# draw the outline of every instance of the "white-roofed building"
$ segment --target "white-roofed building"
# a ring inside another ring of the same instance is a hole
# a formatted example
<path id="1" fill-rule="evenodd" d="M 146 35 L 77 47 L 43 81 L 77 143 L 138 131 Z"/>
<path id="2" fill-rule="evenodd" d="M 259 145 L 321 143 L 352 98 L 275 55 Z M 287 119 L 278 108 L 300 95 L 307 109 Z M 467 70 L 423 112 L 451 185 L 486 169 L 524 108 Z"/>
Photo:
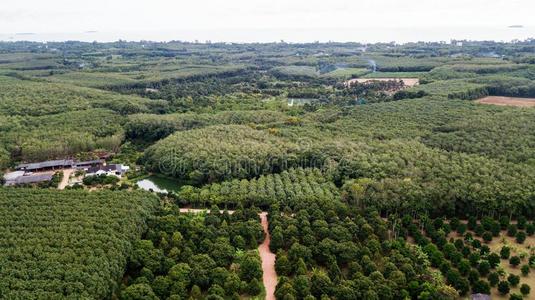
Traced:
<path id="1" fill-rule="evenodd" d="M 16 184 L 17 177 L 18 178 L 24 176 L 25 172 L 23 171 L 15 171 L 13 172 L 7 173 L 4 175 L 5 185 L 7 186 Z"/>

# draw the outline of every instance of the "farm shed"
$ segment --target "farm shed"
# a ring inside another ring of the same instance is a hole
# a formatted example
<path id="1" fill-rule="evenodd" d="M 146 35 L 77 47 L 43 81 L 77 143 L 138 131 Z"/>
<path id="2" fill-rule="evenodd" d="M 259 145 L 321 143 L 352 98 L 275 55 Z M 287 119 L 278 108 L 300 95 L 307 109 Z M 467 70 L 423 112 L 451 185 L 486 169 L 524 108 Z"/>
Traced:
<path id="1" fill-rule="evenodd" d="M 38 171 L 51 170 L 67 168 L 72 168 L 74 164 L 74 160 L 53 160 L 51 161 L 47 161 L 35 163 L 21 164 L 16 167 L 17 170 L 32 171 Z"/>
<path id="2" fill-rule="evenodd" d="M 76 162 L 75 164 L 75 168 L 80 169 L 84 169 L 86 170 L 93 167 L 99 167 L 103 165 L 104 165 L 105 161 L 100 159 L 99 160 L 95 160 Z"/>
<path id="3" fill-rule="evenodd" d="M 44 182 L 48 182 L 52 180 L 53 176 L 52 174 L 34 174 L 36 175 L 32 175 L 20 176 L 11 181 L 6 181 L 6 186 L 20 185 L 25 184 L 31 184 Z"/>
<path id="4" fill-rule="evenodd" d="M 5 185 L 7 186 L 14 185 L 16 182 L 17 178 L 18 178 L 24 175 L 26 173 L 23 171 L 17 171 L 13 172 L 7 173 L 4 175 Z"/>

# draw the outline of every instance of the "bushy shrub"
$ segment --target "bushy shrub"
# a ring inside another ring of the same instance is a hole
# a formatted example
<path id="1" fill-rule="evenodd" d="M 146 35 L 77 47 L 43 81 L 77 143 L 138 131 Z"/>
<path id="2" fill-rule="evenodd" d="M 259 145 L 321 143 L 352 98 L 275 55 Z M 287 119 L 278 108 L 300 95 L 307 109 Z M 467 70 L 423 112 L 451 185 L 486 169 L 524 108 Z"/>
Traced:
<path id="1" fill-rule="evenodd" d="M 507 278 L 507 280 L 512 287 L 516 287 L 519 283 L 520 281 L 520 277 L 518 275 L 510 274 L 509 274 Z"/>
<path id="2" fill-rule="evenodd" d="M 524 283 L 524 284 L 521 285 L 520 289 L 521 293 L 525 296 L 529 294 L 531 289 L 529 285 Z"/>
<path id="3" fill-rule="evenodd" d="M 521 231 L 520 231 L 516 233 L 515 239 L 517 243 L 522 244 L 523 244 L 526 239 L 526 236 L 525 232 Z"/>
<path id="4" fill-rule="evenodd" d="M 512 256 L 511 258 L 510 256 L 509 262 L 511 266 L 515 267 L 519 265 L 521 261 L 519 257 L 517 256 Z"/>
<path id="5" fill-rule="evenodd" d="M 507 232 L 508 236 L 513 237 L 517 234 L 517 226 L 514 224 L 510 224 L 509 226 L 508 224 Z"/>
<path id="6" fill-rule="evenodd" d="M 503 246 L 500 251 L 500 257 L 503 259 L 509 259 L 510 255 L 511 251 L 510 253 L 510 248 L 506 246 Z"/>
<path id="7" fill-rule="evenodd" d="M 484 241 L 488 243 L 492 241 L 493 236 L 492 233 L 487 231 L 488 232 L 483 233 L 482 237 Z"/>
<path id="8" fill-rule="evenodd" d="M 527 276 L 529 275 L 530 271 L 530 266 L 528 265 L 523 265 L 521 268 L 522 275 Z"/>
<path id="9" fill-rule="evenodd" d="M 500 293 L 500 294 L 504 295 L 508 294 L 510 290 L 509 283 L 508 281 L 500 281 L 498 284 L 498 290 Z"/>

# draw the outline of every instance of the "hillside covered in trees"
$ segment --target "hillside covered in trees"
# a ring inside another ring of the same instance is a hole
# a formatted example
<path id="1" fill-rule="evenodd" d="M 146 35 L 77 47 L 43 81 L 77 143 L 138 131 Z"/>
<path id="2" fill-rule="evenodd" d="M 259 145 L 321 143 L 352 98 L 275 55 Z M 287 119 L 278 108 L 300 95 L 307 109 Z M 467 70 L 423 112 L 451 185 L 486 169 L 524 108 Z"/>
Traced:
<path id="1" fill-rule="evenodd" d="M 86 177 L 83 171 L 73 171 L 81 181 L 60 192 L 49 186 L 0 187 L 0 299 L 111 299 L 115 300 L 240 299 L 456 299 L 478 293 L 513 299 L 528 298 L 535 285 L 535 229 L 535 40 L 511 43 L 466 41 L 460 43 L 323 43 L 303 44 L 271 43 L 244 44 L 169 42 L 58 43 L 0 42 L 0 174 L 13 172 L 18 164 L 57 159 L 93 160 L 104 156 L 109 162 L 131 166 L 123 177 Z M 270 267 L 277 276 L 265 279 Z M 155 184 L 146 189 L 140 181 Z M 275 256 L 270 262 L 263 251 Z"/>
<path id="2" fill-rule="evenodd" d="M 0 258 L 2 265 L 0 272 L 0 297 L 7 299 L 57 299 L 62 298 L 73 299 L 88 298 L 99 299 L 110 298 L 117 288 L 117 282 L 122 276 L 127 260 L 133 252 L 134 245 L 146 228 L 146 218 L 154 212 L 158 203 L 156 197 L 147 194 L 103 191 L 90 193 L 81 191 L 58 192 L 33 189 L 0 189 L 0 213 L 1 217 Z"/>

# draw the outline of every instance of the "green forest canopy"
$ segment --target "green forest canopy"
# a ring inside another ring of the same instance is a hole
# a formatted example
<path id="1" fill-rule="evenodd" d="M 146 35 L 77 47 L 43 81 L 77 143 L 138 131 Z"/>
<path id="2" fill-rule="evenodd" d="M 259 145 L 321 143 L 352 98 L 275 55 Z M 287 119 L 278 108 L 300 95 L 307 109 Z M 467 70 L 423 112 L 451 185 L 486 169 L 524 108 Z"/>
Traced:
<path id="1" fill-rule="evenodd" d="M 456 299 L 462 293 L 490 290 L 488 280 L 480 276 L 487 266 L 475 255 L 491 260 L 483 244 L 463 242 L 447 243 L 448 225 L 427 217 L 467 218 L 476 233 L 491 229 L 484 220 L 517 218 L 519 233 L 523 218 L 535 216 L 534 109 L 483 105 L 470 101 L 487 95 L 525 97 L 535 97 L 535 40 L 512 43 L 463 41 L 463 47 L 444 43 L 374 44 L 343 43 L 313 44 L 225 44 L 128 42 L 100 43 L 0 43 L 0 172 L 20 162 L 81 156 L 100 148 L 116 154 L 114 161 L 125 159 L 143 175 L 151 171 L 188 185 L 160 199 L 135 191 L 65 192 L 35 189 L 0 189 L 0 206 L 2 229 L 0 261 L 7 267 L 0 270 L 0 298 L 73 297 L 134 299 L 140 296 L 153 299 L 247 297 L 261 294 L 259 260 L 254 250 L 263 238 L 256 207 L 269 211 L 272 250 L 277 252 L 276 268 L 280 278 L 276 293 L 278 299 L 335 297 L 339 299 L 378 298 Z M 374 77 L 419 78 L 420 85 L 406 89 L 397 82 L 375 82 L 348 86 L 343 82 L 350 77 Z M 236 215 L 222 214 L 185 215 L 178 212 L 178 204 L 206 208 L 212 205 L 237 209 Z M 415 218 L 422 220 L 426 236 L 416 234 L 422 229 L 411 223 Z M 466 259 L 456 260 L 448 255 L 467 250 Z M 289 99 L 306 99 L 306 104 L 287 105 Z M 408 232 L 422 248 L 408 244 Z M 399 227 L 398 215 L 408 216 Z M 131 188 L 132 177 L 121 188 Z"/>
<path id="2" fill-rule="evenodd" d="M 133 244 L 146 229 L 146 219 L 154 210 L 157 204 L 157 198 L 147 193 L 137 192 L 121 192 L 103 191 L 99 192 L 42 190 L 36 189 L 18 189 L 6 188 L 0 190 L 0 259 L 2 266 L 0 273 L 0 297 L 8 299 L 77 298 L 89 298 L 98 299 L 109 298 L 117 288 L 117 283 L 123 274 L 127 259 L 133 251 Z"/>

